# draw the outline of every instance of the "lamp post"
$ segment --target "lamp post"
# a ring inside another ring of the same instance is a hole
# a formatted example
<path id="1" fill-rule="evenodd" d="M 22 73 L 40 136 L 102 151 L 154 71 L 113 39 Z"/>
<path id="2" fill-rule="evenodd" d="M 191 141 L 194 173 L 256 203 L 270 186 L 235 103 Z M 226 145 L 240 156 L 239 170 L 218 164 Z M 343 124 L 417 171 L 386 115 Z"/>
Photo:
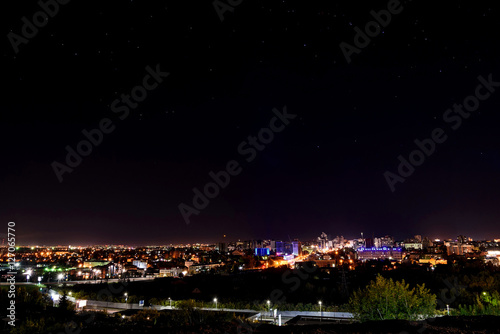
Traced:
<path id="1" fill-rule="evenodd" d="M 268 309 L 269 313 L 269 317 L 271 317 L 270 301 L 271 300 L 267 300 Z"/>
<path id="2" fill-rule="evenodd" d="M 322 301 L 319 301 L 320 313 L 320 323 L 322 319 Z"/>
<path id="3" fill-rule="evenodd" d="M 447 309 L 447 314 L 449 317 L 450 312 L 449 311 L 449 305 L 448 304 L 446 305 Z"/>
<path id="4" fill-rule="evenodd" d="M 217 311 L 217 298 L 214 298 L 213 302 L 214 300 L 216 308 Z"/>
<path id="5" fill-rule="evenodd" d="M 128 301 L 128 293 L 124 293 L 125 298 L 126 300 L 126 304 Z"/>
<path id="6" fill-rule="evenodd" d="M 170 310 L 172 307 L 172 301 L 170 297 L 168 299 L 170 303 Z"/>

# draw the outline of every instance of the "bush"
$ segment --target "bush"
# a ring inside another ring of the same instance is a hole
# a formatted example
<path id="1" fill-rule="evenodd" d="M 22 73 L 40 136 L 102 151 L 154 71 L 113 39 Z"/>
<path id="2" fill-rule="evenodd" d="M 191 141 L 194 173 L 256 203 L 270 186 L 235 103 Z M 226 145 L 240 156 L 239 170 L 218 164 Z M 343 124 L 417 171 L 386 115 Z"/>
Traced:
<path id="1" fill-rule="evenodd" d="M 349 302 L 349 308 L 360 321 L 375 320 L 396 319 L 413 320 L 425 318 L 434 315 L 436 311 L 436 296 L 430 293 L 428 289 L 423 285 L 417 285 L 417 287 L 410 290 L 408 285 L 404 280 L 395 282 L 391 279 L 385 279 L 379 274 L 375 281 L 371 281 L 369 285 L 363 290 L 359 290 L 353 294 Z"/>

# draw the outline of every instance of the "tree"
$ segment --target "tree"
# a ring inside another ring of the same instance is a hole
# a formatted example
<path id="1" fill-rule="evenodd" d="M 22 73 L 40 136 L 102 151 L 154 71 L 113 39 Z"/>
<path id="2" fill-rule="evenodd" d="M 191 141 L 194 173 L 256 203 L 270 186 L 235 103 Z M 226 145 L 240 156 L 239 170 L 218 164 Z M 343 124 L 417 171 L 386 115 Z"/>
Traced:
<path id="1" fill-rule="evenodd" d="M 349 302 L 349 308 L 360 321 L 374 320 L 397 319 L 413 320 L 421 318 L 425 318 L 434 314 L 436 310 L 436 296 L 426 289 L 424 285 L 419 285 L 411 290 L 404 280 L 395 282 L 391 279 L 386 279 L 379 274 L 375 281 L 371 281 L 365 289 L 354 292 Z"/>
<path id="2" fill-rule="evenodd" d="M 491 294 L 485 291 L 479 295 L 475 295 L 475 303 L 471 305 L 459 305 L 458 311 L 454 312 L 455 314 L 460 315 L 468 316 L 485 315 L 500 315 L 500 294 L 496 290 Z"/>
<path id="3" fill-rule="evenodd" d="M 64 290 L 59 302 L 58 306 L 60 310 L 64 312 L 69 311 L 72 309 L 71 304 L 68 298 L 68 295 L 66 290 Z"/>

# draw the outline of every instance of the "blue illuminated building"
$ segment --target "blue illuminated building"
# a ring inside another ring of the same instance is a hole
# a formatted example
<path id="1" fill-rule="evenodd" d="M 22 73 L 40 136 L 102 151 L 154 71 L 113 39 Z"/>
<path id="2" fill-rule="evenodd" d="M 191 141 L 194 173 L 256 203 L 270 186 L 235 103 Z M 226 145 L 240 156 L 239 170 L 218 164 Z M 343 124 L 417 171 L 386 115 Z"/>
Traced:
<path id="1" fill-rule="evenodd" d="M 255 248 L 255 255 L 258 256 L 267 256 L 271 253 L 270 252 L 269 248 Z"/>
<path id="2" fill-rule="evenodd" d="M 362 261 L 365 260 L 370 260 L 387 259 L 397 261 L 401 261 L 403 257 L 402 249 L 394 247 L 383 247 L 379 248 L 373 247 L 368 248 L 362 247 L 357 250 L 358 255 L 358 259 Z"/>
<path id="3" fill-rule="evenodd" d="M 276 255 L 281 256 L 285 255 L 289 255 L 300 256 L 301 254 L 301 244 L 299 241 L 283 242 L 279 241 L 277 242 L 276 243 Z"/>

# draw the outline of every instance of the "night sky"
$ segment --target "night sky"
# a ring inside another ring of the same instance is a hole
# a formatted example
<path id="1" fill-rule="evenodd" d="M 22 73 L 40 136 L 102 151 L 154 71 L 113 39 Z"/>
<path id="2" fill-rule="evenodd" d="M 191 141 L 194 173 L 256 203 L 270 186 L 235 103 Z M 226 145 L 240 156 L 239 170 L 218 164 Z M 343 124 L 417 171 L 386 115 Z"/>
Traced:
<path id="1" fill-rule="evenodd" d="M 1 56 L 2 98 L 0 102 L 0 222 L 16 221 L 17 244 L 162 244 L 182 242 L 211 242 L 242 239 L 311 239 L 323 232 L 348 237 L 393 235 L 397 240 L 420 234 L 435 238 L 457 237 L 460 233 L 478 239 L 500 237 L 500 86 L 455 129 L 442 118 L 446 111 L 475 93 L 479 76 L 500 83 L 500 6 L 490 2 L 456 1 L 403 1 L 389 23 L 347 62 L 339 45 L 344 42 L 354 46 L 355 26 L 364 31 L 366 23 L 375 20 L 369 11 L 386 10 L 392 1 L 303 1 L 233 0 L 234 7 L 219 16 L 212 1 L 72 1 L 60 5 L 58 10 L 34 36 L 19 43 L 16 54 L 10 32 L 22 37 L 23 16 L 30 22 L 41 8 L 37 1 L 13 1 L 3 4 L 1 26 L 4 35 Z M 224 170 L 230 160 L 238 161 L 241 172 L 186 224 L 178 205 L 182 203 L 193 207 L 193 188 L 202 189 L 211 179 L 208 172 Z M 407 158 L 417 148 L 414 139 L 426 140 L 437 127 L 448 137 L 416 170 L 392 191 L 383 173 L 398 173 L 399 156 Z M 67 146 L 76 149 L 78 143 L 86 138 L 81 131 L 96 129 L 104 118 L 114 127 L 71 172 L 63 173 L 61 183 L 53 169 L 54 161 L 66 165 Z M 258 134 L 286 106 L 287 114 L 296 115 L 249 163 L 238 151 L 239 144 Z M 120 98 L 142 84 L 148 68 L 164 73 L 142 102 L 127 108 Z"/>

